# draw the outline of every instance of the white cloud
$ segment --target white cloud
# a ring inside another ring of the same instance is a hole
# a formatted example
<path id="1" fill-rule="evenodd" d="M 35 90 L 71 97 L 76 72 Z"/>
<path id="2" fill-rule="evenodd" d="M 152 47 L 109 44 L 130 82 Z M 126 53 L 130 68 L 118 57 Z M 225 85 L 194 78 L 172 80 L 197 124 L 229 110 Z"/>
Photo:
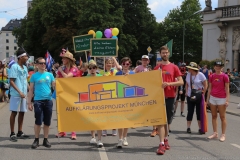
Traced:
<path id="1" fill-rule="evenodd" d="M 4 18 L 0 18 L 0 31 L 2 27 L 5 27 L 8 22 L 8 20 Z"/>

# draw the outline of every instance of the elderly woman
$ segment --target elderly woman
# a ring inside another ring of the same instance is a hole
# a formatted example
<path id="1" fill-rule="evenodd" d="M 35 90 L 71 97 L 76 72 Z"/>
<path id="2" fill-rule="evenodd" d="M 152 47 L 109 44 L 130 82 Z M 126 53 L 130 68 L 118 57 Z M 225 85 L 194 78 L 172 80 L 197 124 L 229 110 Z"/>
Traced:
<path id="1" fill-rule="evenodd" d="M 78 69 L 75 64 L 75 58 L 73 58 L 73 54 L 68 51 L 64 52 L 59 56 L 62 57 L 63 66 L 58 68 L 58 70 L 56 78 L 66 78 L 75 77 L 79 77 L 79 74 Z M 65 137 L 67 135 L 66 132 L 61 132 L 56 136 L 59 137 Z M 74 132 L 71 133 L 71 138 L 72 140 L 76 140 L 76 133 Z"/>
<path id="2" fill-rule="evenodd" d="M 202 96 L 197 97 L 195 96 L 191 96 L 191 93 L 193 90 L 199 93 L 204 95 L 207 89 L 207 83 L 206 78 L 203 73 L 199 72 L 198 65 L 194 62 L 192 62 L 188 65 L 190 66 L 186 66 L 188 69 L 188 73 L 186 77 L 186 92 L 188 109 L 187 118 L 187 133 L 191 133 L 191 129 L 190 128 L 193 117 L 194 111 L 196 107 L 196 111 L 199 129 L 199 134 L 203 134 L 201 131 L 200 113 L 201 99 Z"/>

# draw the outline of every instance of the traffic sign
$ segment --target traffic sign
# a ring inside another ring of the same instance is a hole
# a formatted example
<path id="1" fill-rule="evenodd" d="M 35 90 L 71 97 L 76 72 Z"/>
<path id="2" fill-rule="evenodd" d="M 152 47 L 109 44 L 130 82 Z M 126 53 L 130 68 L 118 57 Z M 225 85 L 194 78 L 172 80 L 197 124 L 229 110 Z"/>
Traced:
<path id="1" fill-rule="evenodd" d="M 152 50 L 150 46 L 147 48 L 148 53 L 150 53 Z"/>

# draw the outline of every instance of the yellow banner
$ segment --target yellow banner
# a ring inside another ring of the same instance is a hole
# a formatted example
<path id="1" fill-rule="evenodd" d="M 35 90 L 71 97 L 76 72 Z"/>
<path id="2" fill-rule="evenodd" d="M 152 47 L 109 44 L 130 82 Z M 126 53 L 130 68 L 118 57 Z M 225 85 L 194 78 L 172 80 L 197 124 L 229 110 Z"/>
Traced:
<path id="1" fill-rule="evenodd" d="M 131 75 L 123 76 L 84 77 L 78 78 L 60 78 L 56 80 L 56 85 L 58 126 L 58 130 L 69 132 L 73 131 L 96 130 L 114 129 L 158 125 L 167 123 L 165 105 L 164 92 L 161 86 L 162 84 L 162 75 L 160 71 L 154 71 L 139 73 Z"/>

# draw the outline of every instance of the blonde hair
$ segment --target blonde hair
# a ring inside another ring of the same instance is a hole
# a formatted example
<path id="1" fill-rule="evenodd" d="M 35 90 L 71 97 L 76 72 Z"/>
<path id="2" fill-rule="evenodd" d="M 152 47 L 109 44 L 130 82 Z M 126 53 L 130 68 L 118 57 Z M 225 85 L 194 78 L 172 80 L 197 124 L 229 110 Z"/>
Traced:
<path id="1" fill-rule="evenodd" d="M 70 69 L 71 68 L 76 66 L 76 65 L 74 61 L 68 58 L 69 60 Z"/>
<path id="2" fill-rule="evenodd" d="M 88 64 L 87 63 L 83 63 L 81 67 L 82 68 L 88 67 Z"/>
<path id="3" fill-rule="evenodd" d="M 113 59 L 109 58 L 107 59 L 105 59 L 105 64 L 109 63 L 109 62 L 113 64 L 114 63 Z"/>

